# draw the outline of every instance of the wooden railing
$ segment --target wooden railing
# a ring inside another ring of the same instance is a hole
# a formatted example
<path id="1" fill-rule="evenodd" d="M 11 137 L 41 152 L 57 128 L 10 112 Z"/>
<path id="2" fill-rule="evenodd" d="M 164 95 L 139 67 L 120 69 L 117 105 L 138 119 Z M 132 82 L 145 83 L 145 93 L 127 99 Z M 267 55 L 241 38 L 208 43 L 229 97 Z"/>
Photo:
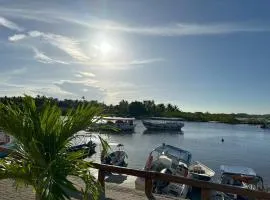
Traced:
<path id="1" fill-rule="evenodd" d="M 153 180 L 160 180 L 177 183 L 184 184 L 194 187 L 201 188 L 201 199 L 206 200 L 210 200 L 210 191 L 218 191 L 226 193 L 230 193 L 245 196 L 252 198 L 259 199 L 270 199 L 270 193 L 265 192 L 261 191 L 257 191 L 226 185 L 191 179 L 183 177 L 174 176 L 157 172 L 139 170 L 114 166 L 95 163 L 91 166 L 99 170 L 98 176 L 98 180 L 105 191 L 105 173 L 108 172 L 128 175 L 145 178 L 145 194 L 149 199 L 153 199 L 152 189 L 153 185 L 152 186 Z"/>

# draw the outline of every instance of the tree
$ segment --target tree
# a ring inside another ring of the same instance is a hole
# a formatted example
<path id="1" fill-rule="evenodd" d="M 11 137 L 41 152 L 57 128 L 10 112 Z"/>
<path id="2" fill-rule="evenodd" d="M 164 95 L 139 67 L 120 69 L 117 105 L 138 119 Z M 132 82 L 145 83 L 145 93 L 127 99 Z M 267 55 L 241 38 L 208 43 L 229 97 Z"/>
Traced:
<path id="1" fill-rule="evenodd" d="M 119 102 L 119 106 L 118 107 L 120 116 L 121 115 L 127 115 L 128 113 L 128 108 L 129 104 L 128 101 L 123 100 Z"/>
<path id="2" fill-rule="evenodd" d="M 144 107 L 143 103 L 136 101 L 135 102 L 131 102 L 128 109 L 129 109 L 129 114 L 132 116 L 138 117 L 139 116 L 144 116 L 146 113 L 145 107 Z"/>
<path id="3" fill-rule="evenodd" d="M 23 98 L 22 107 L 10 102 L 7 104 L 0 103 L 0 128 L 6 133 L 12 136 L 15 140 L 15 148 L 9 156 L 0 160 L 0 178 L 3 179 L 9 178 L 14 179 L 17 184 L 21 182 L 27 185 L 32 185 L 36 193 L 36 199 L 47 200 L 70 199 L 66 191 L 79 192 L 68 178 L 68 176 L 75 176 L 81 178 L 85 184 L 85 188 L 82 192 L 85 197 L 91 194 L 93 198 L 97 198 L 99 191 L 99 187 L 94 178 L 90 173 L 88 169 L 91 164 L 81 159 L 83 152 L 69 152 L 68 149 L 71 145 L 71 140 L 75 137 L 74 134 L 83 129 L 87 128 L 92 122 L 93 117 L 98 115 L 101 111 L 99 107 L 86 104 L 79 105 L 76 110 L 72 109 L 68 110 L 67 114 L 63 120 L 62 113 L 59 107 L 48 101 L 43 104 L 41 109 L 37 109 L 34 99 L 28 96 Z"/>

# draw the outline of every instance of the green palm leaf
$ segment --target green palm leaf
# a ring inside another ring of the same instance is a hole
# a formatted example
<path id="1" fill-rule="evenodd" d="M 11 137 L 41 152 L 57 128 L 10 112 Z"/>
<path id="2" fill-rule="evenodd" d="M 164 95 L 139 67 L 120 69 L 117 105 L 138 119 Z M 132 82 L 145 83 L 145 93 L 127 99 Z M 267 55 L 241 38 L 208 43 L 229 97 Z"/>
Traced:
<path id="1" fill-rule="evenodd" d="M 100 107 L 90 105 L 85 103 L 79 106 L 75 109 L 70 109 L 63 119 L 61 109 L 55 105 L 48 101 L 40 108 L 37 108 L 34 99 L 25 95 L 22 105 L 16 105 L 11 102 L 7 104 L 0 103 L 0 128 L 15 139 L 15 149 L 8 157 L 0 160 L 0 179 L 10 178 L 15 180 L 17 184 L 22 183 L 33 186 L 39 199 L 53 200 L 58 199 L 70 199 L 67 191 L 80 192 L 67 177 L 74 176 L 81 178 L 85 183 L 85 188 L 81 191 L 85 197 L 90 195 L 94 198 L 97 198 L 100 188 L 89 171 L 89 163 L 81 159 L 83 152 L 69 152 L 67 147 L 70 147 L 74 134 L 89 127 L 93 122 L 94 117 L 100 115 L 101 111 Z M 108 146 L 106 142 L 100 138 L 102 146 L 106 149 Z"/>

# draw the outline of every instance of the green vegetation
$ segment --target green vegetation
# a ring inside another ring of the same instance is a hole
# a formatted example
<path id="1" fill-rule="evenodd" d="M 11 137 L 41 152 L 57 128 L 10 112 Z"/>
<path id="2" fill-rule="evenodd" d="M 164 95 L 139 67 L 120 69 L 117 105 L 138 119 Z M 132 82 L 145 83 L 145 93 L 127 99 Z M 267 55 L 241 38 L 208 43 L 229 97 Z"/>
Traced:
<path id="1" fill-rule="evenodd" d="M 4 179 L 9 178 L 14 179 L 17 185 L 21 183 L 33 186 L 36 193 L 36 198 L 41 200 L 70 199 L 68 192 L 82 192 L 83 195 L 87 200 L 90 194 L 94 199 L 98 198 L 100 188 L 93 177 L 88 170 L 91 163 L 82 160 L 83 152 L 71 152 L 67 150 L 71 145 L 70 141 L 74 138 L 74 134 L 92 124 L 93 117 L 98 115 L 102 112 L 102 107 L 91 104 L 82 101 L 75 109 L 65 109 L 66 116 L 63 120 L 62 111 L 54 102 L 47 99 L 42 99 L 42 105 L 39 104 L 41 99 L 35 99 L 27 96 L 23 98 L 11 98 L 15 103 L 10 102 L 11 99 L 5 99 L 4 103 L 0 103 L 0 128 L 6 133 L 12 136 L 15 140 L 15 148 L 9 156 L 0 160 L 0 179 Z M 79 191 L 68 178 L 69 176 L 77 177 L 83 180 L 85 185 L 82 191 Z M 106 142 L 101 139 L 101 143 L 106 147 Z"/>
<path id="2" fill-rule="evenodd" d="M 103 114 L 106 115 L 111 116 L 134 117 L 138 118 L 151 117 L 178 117 L 188 121 L 205 122 L 213 121 L 218 122 L 234 124 L 242 123 L 251 124 L 262 124 L 269 119 L 270 119 L 270 115 L 249 115 L 244 113 L 234 114 L 225 114 L 223 113 L 213 114 L 206 112 L 205 113 L 199 112 L 192 113 L 190 112 L 185 112 L 179 109 L 178 106 L 170 104 L 162 104 L 164 103 L 157 104 L 152 100 L 141 101 L 143 102 L 137 101 L 129 102 L 124 100 L 120 101 L 118 105 L 106 105 L 97 101 L 86 101 L 84 97 L 80 100 L 69 100 L 71 99 L 60 100 L 52 98 L 48 98 L 44 96 L 38 96 L 34 99 L 36 99 L 37 107 L 40 108 L 44 102 L 48 99 L 58 105 L 62 110 L 63 114 L 66 114 L 66 111 L 70 108 L 75 108 L 84 103 L 87 102 L 92 105 L 102 107 L 104 111 Z M 6 103 L 7 101 L 12 100 L 16 103 L 20 105 L 22 101 L 22 97 L 0 97 L 0 102 Z"/>

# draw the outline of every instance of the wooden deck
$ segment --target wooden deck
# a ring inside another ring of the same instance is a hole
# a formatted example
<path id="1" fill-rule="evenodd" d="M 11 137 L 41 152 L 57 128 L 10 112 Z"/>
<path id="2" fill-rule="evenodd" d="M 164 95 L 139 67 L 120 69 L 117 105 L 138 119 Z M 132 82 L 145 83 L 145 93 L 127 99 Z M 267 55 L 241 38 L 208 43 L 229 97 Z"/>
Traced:
<path id="1" fill-rule="evenodd" d="M 106 193 L 102 200 L 121 200 L 125 199 L 130 200 L 148 200 L 148 199 L 143 191 L 139 191 L 131 188 L 120 186 L 118 184 L 110 183 L 106 183 L 106 187 L 105 189 Z M 32 187 L 20 187 L 17 191 L 13 185 L 13 181 L 5 179 L 6 180 L 0 180 L 0 199 L 3 200 L 35 200 L 35 195 Z M 156 195 L 154 196 L 156 200 L 176 200 L 177 199 L 176 198 L 161 196 L 162 195 Z M 78 195 L 74 195 L 71 199 L 76 200 L 80 199 L 82 198 Z M 81 184 L 77 182 L 77 186 Z M 178 197 L 177 200 L 179 200 L 179 198 Z"/>

